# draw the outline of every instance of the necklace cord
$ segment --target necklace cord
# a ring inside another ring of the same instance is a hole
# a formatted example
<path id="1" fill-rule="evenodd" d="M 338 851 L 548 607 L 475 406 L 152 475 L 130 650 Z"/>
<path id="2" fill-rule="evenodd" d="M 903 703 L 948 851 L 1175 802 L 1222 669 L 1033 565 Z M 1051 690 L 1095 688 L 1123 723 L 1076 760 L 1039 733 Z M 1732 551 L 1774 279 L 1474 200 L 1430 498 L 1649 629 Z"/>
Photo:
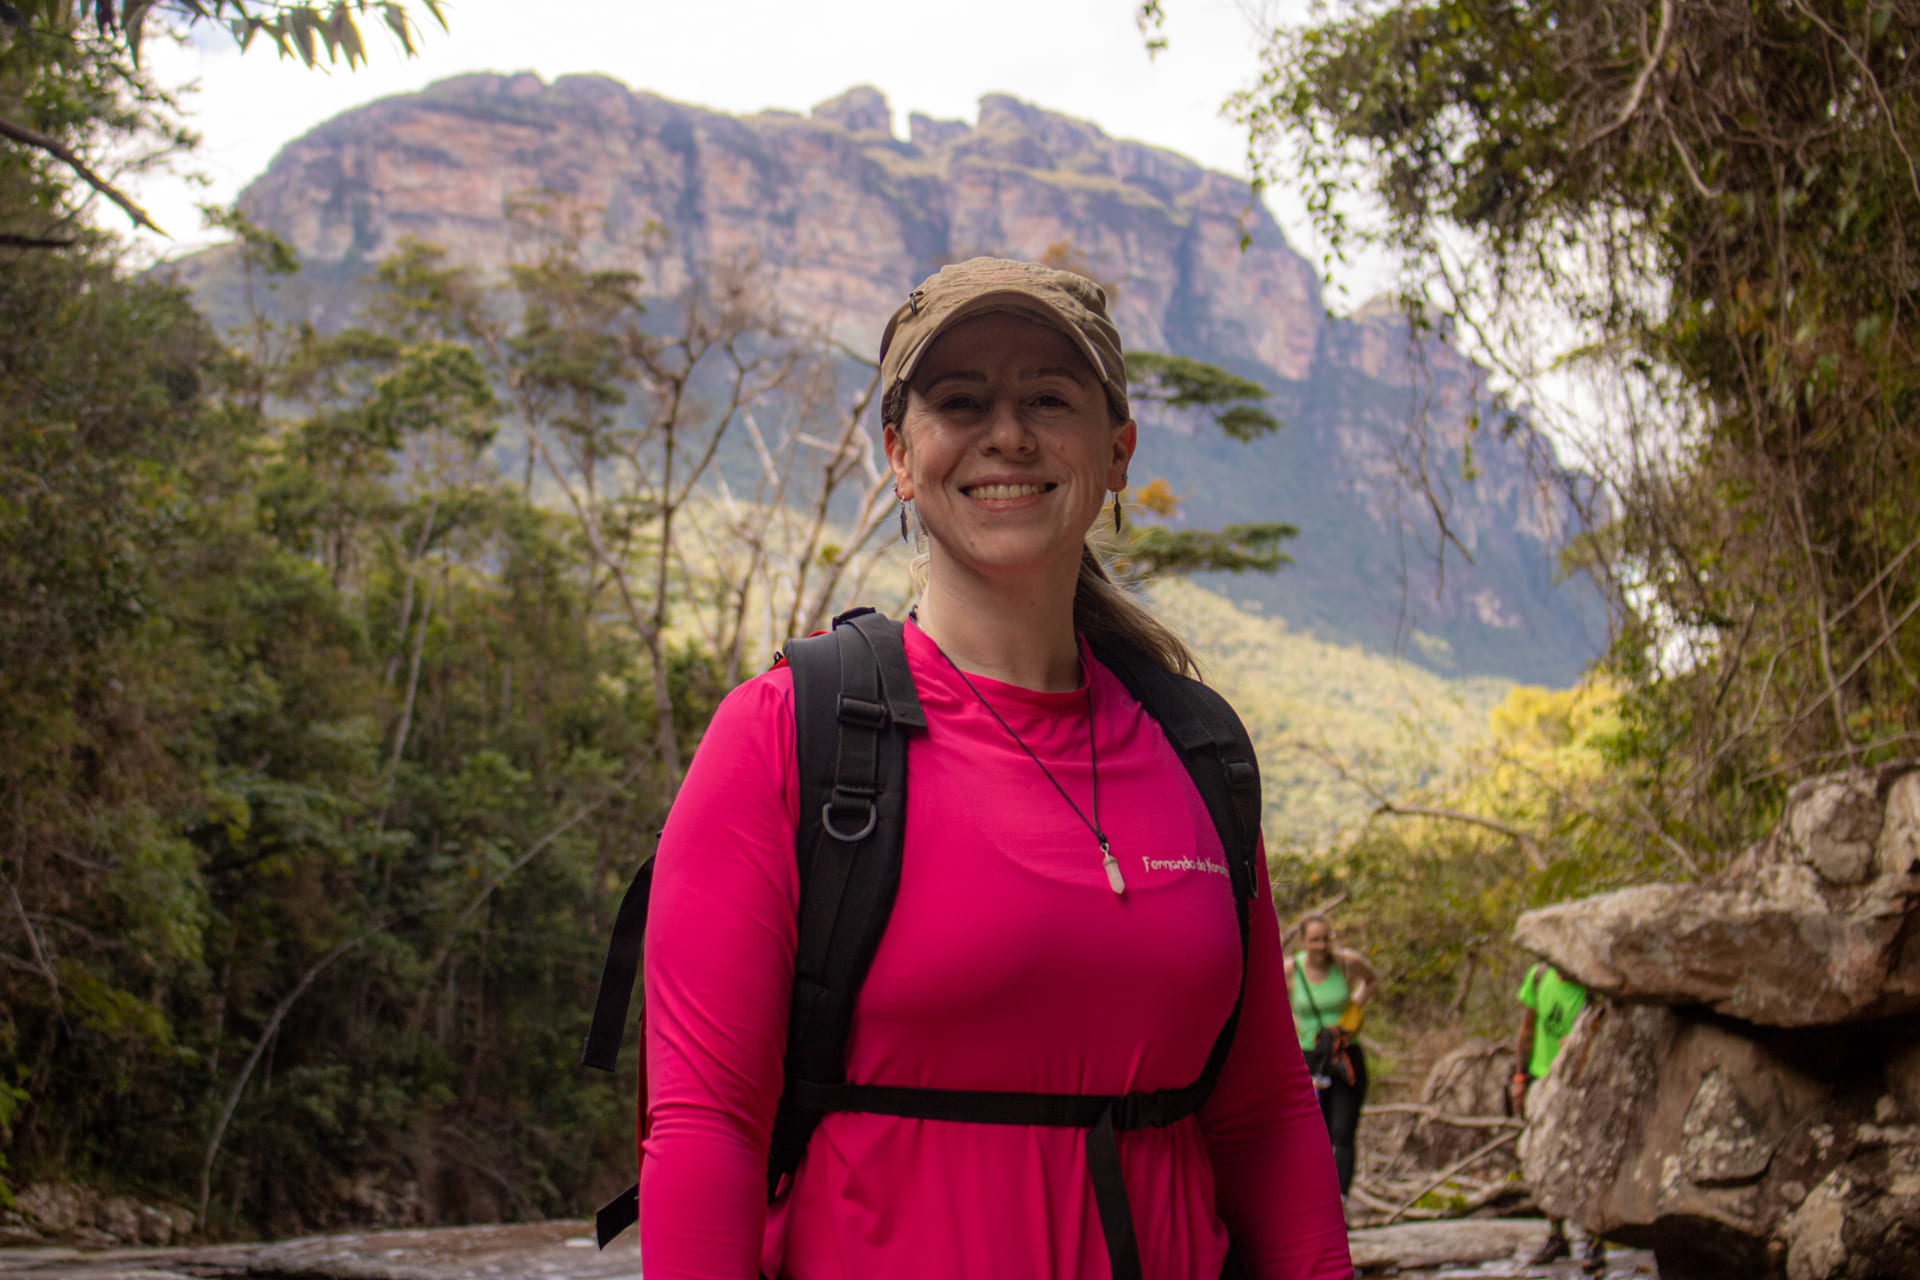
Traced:
<path id="1" fill-rule="evenodd" d="M 1109 843 L 1099 825 L 1097 753 L 1094 728 L 1092 679 L 1088 678 L 1086 703 L 1092 792 L 1093 816 L 1090 820 L 1051 772 L 1020 736 L 992 705 L 945 650 L 936 645 L 937 649 L 977 700 L 1031 760 L 1098 842 L 1104 855 L 1108 855 Z"/>

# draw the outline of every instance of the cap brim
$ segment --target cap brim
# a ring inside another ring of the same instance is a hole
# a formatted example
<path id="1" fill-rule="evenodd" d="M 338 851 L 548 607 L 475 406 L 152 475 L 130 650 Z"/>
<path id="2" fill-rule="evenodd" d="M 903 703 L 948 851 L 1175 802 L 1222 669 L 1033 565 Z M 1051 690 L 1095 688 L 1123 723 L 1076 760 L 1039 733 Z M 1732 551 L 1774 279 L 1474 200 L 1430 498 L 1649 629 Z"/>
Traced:
<path id="1" fill-rule="evenodd" d="M 917 346 L 902 362 L 896 376 L 900 382 L 909 382 L 919 361 L 943 334 L 960 321 L 996 311 L 1009 311 L 1028 315 L 1069 337 L 1086 360 L 1103 389 L 1110 385 L 1112 377 L 1091 341 L 1076 322 L 1063 311 L 1031 293 L 1014 288 L 986 293 L 967 301 L 939 320 L 936 325 L 922 336 Z"/>

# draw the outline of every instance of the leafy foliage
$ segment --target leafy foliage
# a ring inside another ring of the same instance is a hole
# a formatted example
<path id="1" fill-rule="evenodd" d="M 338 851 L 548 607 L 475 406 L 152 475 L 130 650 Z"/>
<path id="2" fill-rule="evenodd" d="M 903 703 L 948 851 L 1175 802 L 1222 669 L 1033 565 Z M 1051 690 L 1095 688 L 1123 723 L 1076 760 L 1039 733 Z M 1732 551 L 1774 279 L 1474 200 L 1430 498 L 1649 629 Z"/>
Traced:
<path id="1" fill-rule="evenodd" d="M 358 22 L 374 15 L 411 56 L 418 27 L 403 0 L 334 0 L 330 5 L 274 0 L 119 0 L 102 0 L 91 6 L 52 0 L 10 0 L 0 21 L 21 34 L 59 41 L 84 30 L 126 52 L 137 67 L 146 30 L 152 23 L 190 25 L 204 23 L 225 27 L 243 49 L 262 36 L 276 45 L 282 57 L 297 58 L 310 67 L 317 66 L 323 53 L 327 61 L 346 61 L 349 67 L 365 61 L 365 44 Z M 440 0 L 417 0 L 444 30 L 446 25 Z"/>
<path id="2" fill-rule="evenodd" d="M 1126 357 L 1130 395 L 1136 402 L 1160 404 L 1174 410 L 1205 409 L 1229 438 L 1245 442 L 1276 431 L 1282 426 L 1278 419 L 1257 404 L 1270 394 L 1258 383 L 1189 357 L 1138 351 Z"/>
<path id="3" fill-rule="evenodd" d="M 123 44 L 84 21 L 85 7 L 48 0 L 29 0 L 0 7 L 0 185 L 7 192 L 0 213 L 0 250 L 55 249 L 89 245 L 97 238 L 80 219 L 85 193 L 100 192 L 120 206 L 137 225 L 153 226 L 143 211 L 96 170 L 112 156 L 119 169 L 138 171 L 190 145 L 193 136 L 176 123 L 171 99 L 142 75 Z M 78 192 L 71 181 L 77 175 L 85 186 Z"/>
<path id="4" fill-rule="evenodd" d="M 1156 478 L 1132 496 L 1133 511 L 1151 523 L 1118 528 L 1112 557 L 1122 577 L 1137 581 L 1170 574 L 1272 572 L 1292 561 L 1279 547 L 1298 533 L 1296 526 L 1280 522 L 1238 522 L 1211 529 L 1176 528 L 1180 500 L 1163 478 Z M 1137 351 L 1127 356 L 1129 395 L 1140 417 L 1140 405 L 1181 414 L 1204 414 L 1227 438 L 1243 444 L 1278 430 L 1281 422 L 1259 404 L 1271 394 L 1262 385 L 1191 357 Z M 1120 506 L 1129 505 L 1122 494 Z"/>
<path id="5" fill-rule="evenodd" d="M 1450 1024 L 1476 1033 L 1498 1035 L 1513 1023 L 1512 996 L 1529 959 L 1507 939 L 1517 914 L 1540 905 L 1686 872 L 1685 851 L 1661 842 L 1646 819 L 1633 817 L 1632 789 L 1618 771 L 1617 743 L 1623 724 L 1620 693 L 1602 681 L 1566 690 L 1514 686 L 1487 716 L 1487 733 L 1423 786 L 1396 788 L 1373 761 L 1342 772 L 1374 798 L 1374 815 L 1325 854 L 1280 846 L 1272 865 L 1283 918 L 1333 903 L 1343 939 L 1371 954 L 1382 973 L 1387 1022 L 1399 1030 Z"/>
<path id="6" fill-rule="evenodd" d="M 78 238 L 67 230 L 77 206 L 69 182 L 73 177 L 123 210 L 136 226 L 160 230 L 113 178 L 97 172 L 116 144 L 137 143 L 141 150 L 123 168 L 140 169 L 190 144 L 193 136 L 174 123 L 171 100 L 140 73 L 140 52 L 149 23 L 184 27 L 207 24 L 225 27 L 243 50 L 261 36 L 308 67 L 344 60 L 350 68 L 367 58 L 359 19 L 374 15 L 411 57 L 418 27 L 404 0 L 335 0 L 330 4 L 261 0 L 100 0 L 92 5 L 64 0 L 10 0 L 0 6 L 0 165 L 36 177 L 37 199 L 10 213 L 35 226 L 32 231 L 0 228 L 0 247 L 48 249 L 70 247 Z M 440 0 L 419 0 L 419 4 L 445 29 Z"/>
<path id="7" fill-rule="evenodd" d="M 646 854 L 667 793 L 648 744 L 649 692 L 626 678 L 646 660 L 631 634 L 603 625 L 602 584 L 582 563 L 566 526 L 500 479 L 486 458 L 492 391 L 463 347 L 361 331 L 328 339 L 297 333 L 269 369 L 228 353 L 172 288 L 121 278 L 108 258 L 28 253 L 1 275 L 0 512 L 5 512 L 1 774 L 12 817 L 4 843 L 6 968 L 0 971 L 0 1076 L 9 1091 L 9 1161 L 18 1177 L 57 1172 L 207 1203 L 215 1223 L 284 1231 L 325 1224 L 345 1212 L 337 1177 L 419 1188 L 414 1216 L 541 1215 L 576 1210 L 629 1159 L 623 1099 L 570 1069 L 600 932 L 620 876 Z M 702 723 L 718 688 L 702 660 L 676 649 L 667 678 L 688 735 Z M 298 412 L 274 422 L 250 403 L 255 391 Z"/>
<path id="8" fill-rule="evenodd" d="M 1127 575 L 1148 578 L 1174 573 L 1274 571 L 1291 561 L 1278 547 L 1298 532 L 1293 526 L 1280 523 L 1228 524 L 1216 530 L 1176 530 L 1160 524 L 1137 529 L 1118 554 Z"/>
<path id="9" fill-rule="evenodd" d="M 1236 99 L 1259 147 L 1287 143 L 1334 246 L 1373 239 L 1403 255 L 1413 309 L 1450 311 L 1523 386 L 1553 371 L 1576 379 L 1603 429 L 1565 428 L 1605 487 L 1587 502 L 1596 527 L 1577 557 L 1611 592 L 1619 625 L 1608 665 L 1623 687 L 1625 727 L 1618 741 L 1663 832 L 1710 865 L 1767 826 L 1798 775 L 1910 753 L 1920 736 L 1919 436 L 1912 427 L 1916 380 L 1913 228 L 1920 223 L 1920 5 L 1849 0 L 1604 4 L 1589 0 L 1402 0 L 1352 5 L 1271 37 L 1262 82 Z M 1357 191 L 1379 220 L 1365 231 Z"/>

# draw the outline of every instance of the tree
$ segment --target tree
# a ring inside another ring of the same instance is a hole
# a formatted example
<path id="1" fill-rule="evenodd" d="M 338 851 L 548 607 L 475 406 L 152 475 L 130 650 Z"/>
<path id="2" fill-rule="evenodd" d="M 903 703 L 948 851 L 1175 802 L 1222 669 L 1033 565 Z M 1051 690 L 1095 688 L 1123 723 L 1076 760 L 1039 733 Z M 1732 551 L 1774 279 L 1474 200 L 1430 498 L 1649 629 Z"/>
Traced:
<path id="1" fill-rule="evenodd" d="M 1558 424 L 1602 485 L 1574 559 L 1610 592 L 1618 626 L 1607 664 L 1626 688 L 1621 760 L 1643 770 L 1644 794 L 1663 831 L 1708 862 L 1764 830 L 1799 774 L 1910 753 L 1920 735 L 1920 435 L 1911 425 L 1917 397 L 1913 228 L 1920 223 L 1920 5 L 1814 0 L 1600 3 L 1595 0 L 1399 0 L 1348 7 L 1268 40 L 1263 79 L 1234 100 L 1272 177 L 1285 163 L 1305 177 L 1322 230 L 1336 249 L 1367 239 L 1400 253 L 1413 314 L 1449 313 L 1541 412 L 1551 403 L 1547 375 L 1580 379 L 1582 416 Z"/>
<path id="2" fill-rule="evenodd" d="M 4 1155 L 21 1178 L 86 1180 L 202 1206 L 209 1230 L 295 1231 L 341 1219 L 343 1182 L 423 1186 L 424 1217 L 547 1216 L 584 1205 L 600 1167 L 630 1158 L 618 1106 L 576 1082 L 561 1044 L 578 1038 L 611 880 L 644 857 L 666 802 L 647 774 L 650 704 L 628 681 L 647 654 L 598 607 L 595 575 L 564 519 L 536 508 L 485 456 L 499 417 L 491 383 L 468 346 L 367 328 L 328 337 L 256 322 L 241 334 L 265 363 L 222 347 L 182 294 L 154 277 L 123 278 L 105 245 L 20 255 L 0 284 L 0 726 L 0 787 L 10 818 L 0 849 L 0 1092 L 5 1098 Z M 683 662 L 673 672 L 675 704 L 691 733 L 712 705 Z M 287 267 L 271 236 L 237 223 L 256 267 Z"/>
<path id="3" fill-rule="evenodd" d="M 154 25 L 218 25 L 244 49 L 261 37 L 273 43 L 281 55 L 315 68 L 323 60 L 354 66 L 367 58 L 360 20 L 374 15 L 411 57 L 419 27 L 404 0 L 333 0 L 332 4 L 291 3 L 284 0 L 118 0 L 99 0 L 91 5 L 70 0 L 13 0 L 0 6 L 0 164 L 39 189 L 25 229 L 0 228 L 0 247 L 56 249 L 75 243 L 69 227 L 77 210 L 70 189 L 75 180 L 120 208 L 136 226 L 160 230 L 120 184 L 117 174 L 99 172 L 116 152 L 131 143 L 133 155 L 117 157 L 120 170 L 133 172 L 190 146 L 193 137 L 176 123 L 172 100 L 141 72 L 140 56 L 146 31 Z M 445 29 L 440 0 L 419 0 L 419 4 Z"/>
<path id="4" fill-rule="evenodd" d="M 1216 530 L 1178 529 L 1167 523 L 1177 514 L 1179 499 L 1158 477 L 1137 492 L 1130 504 L 1122 494 L 1121 508 L 1131 507 L 1137 522 L 1130 531 L 1118 524 L 1108 553 L 1123 580 L 1138 582 L 1159 575 L 1210 572 L 1273 572 L 1291 561 L 1279 546 L 1299 533 L 1295 526 L 1278 522 L 1235 523 Z M 1206 418 L 1229 438 L 1245 444 L 1281 429 L 1281 422 L 1260 405 L 1271 394 L 1259 383 L 1184 355 L 1135 351 L 1126 357 L 1129 398 L 1133 406 L 1151 406 L 1159 411 Z M 1070 270 L 1100 284 L 1112 305 L 1123 286 L 1093 265 L 1070 240 L 1051 243 L 1036 260 L 1055 269 Z M 1157 5 L 1149 5 L 1140 18 L 1143 32 L 1149 32 L 1159 18 Z"/>
<path id="5" fill-rule="evenodd" d="M 676 629 L 688 621 L 703 629 L 723 688 L 739 679 L 753 606 L 765 612 L 768 647 L 823 623 L 834 597 L 863 579 L 877 552 L 868 550 L 890 509 L 889 486 L 863 427 L 879 371 L 869 362 L 846 407 L 826 345 L 782 312 L 751 262 L 712 263 L 677 297 L 646 303 L 639 271 L 590 269 L 578 257 L 580 220 L 593 214 L 542 198 L 515 207 L 529 251 L 508 269 L 506 290 L 490 289 L 471 268 L 445 265 L 438 250 L 412 243 L 379 269 L 389 295 L 382 311 L 389 327 L 462 344 L 480 361 L 520 439 L 527 492 L 538 475 L 565 504 L 587 552 L 650 659 L 657 758 L 669 787 L 681 776 L 683 734 L 669 685 Z M 721 472 L 722 451 L 745 435 L 757 486 L 742 502 Z M 862 482 L 848 529 L 837 535 L 831 517 L 839 493 L 857 475 Z M 793 484 L 803 453 L 820 454 L 823 467 L 810 494 Z"/>
<path id="6" fill-rule="evenodd" d="M 469 346 L 371 326 L 331 337 L 255 319 L 226 344 L 164 279 L 130 272 L 114 239 L 83 219 L 91 188 L 59 154 L 15 138 L 0 146 L 0 801 L 0 1159 L 9 1178 L 83 1182 L 202 1207 L 202 1232 L 288 1233 L 378 1215 L 389 1221 L 549 1216 L 575 1211 L 632 1155 L 623 1105 L 570 1070 L 612 882 L 645 855 L 667 799 L 646 773 L 651 702 L 628 681 L 648 655 L 599 605 L 601 589 L 568 524 L 498 477 L 486 456 L 499 419 L 495 388 Z M 0 5 L 0 119 L 32 125 L 112 185 L 102 154 L 150 160 L 191 142 L 137 67 L 122 9 Z M 668 684 L 686 735 L 712 710 L 701 658 L 675 652 Z M 254 297 L 293 265 L 284 243 L 233 218 Z"/>

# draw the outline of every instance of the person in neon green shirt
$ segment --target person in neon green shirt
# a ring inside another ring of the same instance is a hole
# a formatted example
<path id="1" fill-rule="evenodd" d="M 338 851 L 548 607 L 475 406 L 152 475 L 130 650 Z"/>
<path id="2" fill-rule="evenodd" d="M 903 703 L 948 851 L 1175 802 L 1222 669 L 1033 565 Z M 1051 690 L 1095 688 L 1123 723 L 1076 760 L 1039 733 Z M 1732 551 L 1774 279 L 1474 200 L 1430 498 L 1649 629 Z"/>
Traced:
<path id="1" fill-rule="evenodd" d="M 1575 1022 L 1588 1003 L 1587 989 L 1560 973 L 1553 965 L 1544 963 L 1531 966 L 1516 996 L 1525 1010 L 1514 1042 L 1514 1071 L 1509 1090 L 1515 1115 L 1523 1115 L 1530 1084 L 1546 1076 Z M 1569 1256 L 1570 1250 L 1563 1219 L 1549 1218 L 1549 1237 L 1528 1262 L 1537 1266 Z M 1597 1274 L 1604 1266 L 1604 1243 L 1595 1235 L 1588 1240 L 1583 1257 L 1583 1270 Z"/>

